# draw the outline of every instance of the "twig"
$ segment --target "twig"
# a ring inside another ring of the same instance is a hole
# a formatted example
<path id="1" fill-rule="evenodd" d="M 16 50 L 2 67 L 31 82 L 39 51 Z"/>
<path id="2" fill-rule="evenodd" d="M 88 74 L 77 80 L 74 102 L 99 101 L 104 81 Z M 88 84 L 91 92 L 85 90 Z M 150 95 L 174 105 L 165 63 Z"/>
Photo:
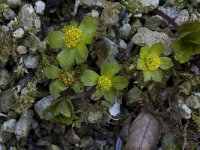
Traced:
<path id="1" fill-rule="evenodd" d="M 153 12 L 167 20 L 173 27 L 175 30 L 178 30 L 178 26 L 174 20 L 160 10 L 156 8 L 156 9 L 153 10 Z"/>

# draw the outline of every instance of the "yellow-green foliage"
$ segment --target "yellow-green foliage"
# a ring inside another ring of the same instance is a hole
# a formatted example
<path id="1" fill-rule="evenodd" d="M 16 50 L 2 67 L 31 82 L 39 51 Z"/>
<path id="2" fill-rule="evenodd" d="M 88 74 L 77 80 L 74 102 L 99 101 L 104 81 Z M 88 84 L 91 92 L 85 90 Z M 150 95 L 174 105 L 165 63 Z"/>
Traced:
<path id="1" fill-rule="evenodd" d="M 19 113 L 23 113 L 26 112 L 27 109 L 31 107 L 34 102 L 37 92 L 36 86 L 33 82 L 29 82 L 26 87 L 21 90 L 21 93 L 19 93 L 16 91 L 14 91 L 15 107 L 15 111 Z"/>
<path id="2" fill-rule="evenodd" d="M 200 132 L 200 117 L 193 113 L 192 116 L 192 120 L 196 123 L 198 131 Z"/>

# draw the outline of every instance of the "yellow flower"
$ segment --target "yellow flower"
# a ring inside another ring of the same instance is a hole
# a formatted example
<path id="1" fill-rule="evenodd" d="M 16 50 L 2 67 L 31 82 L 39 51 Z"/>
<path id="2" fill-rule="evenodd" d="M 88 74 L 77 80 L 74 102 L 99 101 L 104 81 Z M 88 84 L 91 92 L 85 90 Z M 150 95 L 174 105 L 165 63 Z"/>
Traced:
<path id="1" fill-rule="evenodd" d="M 158 55 L 151 53 L 147 55 L 145 59 L 145 61 L 146 65 L 149 70 L 153 71 L 158 69 L 160 65 L 160 59 Z"/>
<path id="2" fill-rule="evenodd" d="M 112 85 L 111 81 L 108 77 L 102 76 L 100 76 L 98 80 L 98 84 L 101 90 L 104 91 L 109 91 Z"/>
<path id="3" fill-rule="evenodd" d="M 62 70 L 59 76 L 59 78 L 64 84 L 68 86 L 72 85 L 75 81 L 75 72 L 71 70 L 67 70 L 67 71 Z"/>
<path id="4" fill-rule="evenodd" d="M 64 41 L 66 45 L 68 48 L 72 48 L 76 47 L 78 43 L 79 43 L 81 38 L 81 34 L 82 34 L 80 29 L 74 27 L 70 27 L 72 28 L 70 29 L 65 33 L 64 37 Z"/>

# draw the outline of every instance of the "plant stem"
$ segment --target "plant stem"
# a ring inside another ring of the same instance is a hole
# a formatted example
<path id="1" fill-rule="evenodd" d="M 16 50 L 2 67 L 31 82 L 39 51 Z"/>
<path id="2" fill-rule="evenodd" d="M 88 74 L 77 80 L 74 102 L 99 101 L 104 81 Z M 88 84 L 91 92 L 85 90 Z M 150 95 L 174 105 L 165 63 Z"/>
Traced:
<path id="1" fill-rule="evenodd" d="M 160 10 L 156 8 L 156 9 L 153 10 L 153 12 L 165 19 L 172 25 L 175 30 L 178 30 L 178 26 L 174 20 Z"/>

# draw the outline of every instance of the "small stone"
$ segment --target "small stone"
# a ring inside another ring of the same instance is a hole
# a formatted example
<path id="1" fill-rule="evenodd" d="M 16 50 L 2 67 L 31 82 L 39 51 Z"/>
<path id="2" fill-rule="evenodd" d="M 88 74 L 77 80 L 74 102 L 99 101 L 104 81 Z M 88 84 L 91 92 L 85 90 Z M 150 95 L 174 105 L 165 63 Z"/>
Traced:
<path id="1" fill-rule="evenodd" d="M 115 103 L 114 105 L 109 108 L 109 113 L 113 116 L 115 117 L 116 116 L 119 114 L 120 114 L 120 104 L 119 103 Z"/>
<path id="2" fill-rule="evenodd" d="M 168 149 L 172 149 L 173 145 L 174 147 L 176 143 L 175 139 L 176 140 L 174 135 L 172 133 L 168 133 L 164 135 L 162 139 L 162 143 L 161 141 L 162 145 L 162 148 L 167 150 Z"/>
<path id="3" fill-rule="evenodd" d="M 17 140 L 21 140 L 19 139 L 24 138 L 28 136 L 30 129 L 31 122 L 34 114 L 32 110 L 27 110 L 27 113 L 21 114 L 20 118 L 17 123 L 17 125 L 16 123 L 15 133 Z"/>
<path id="4" fill-rule="evenodd" d="M 119 52 L 117 44 L 112 41 L 109 39 L 105 37 L 104 40 L 106 47 L 108 51 L 108 55 L 107 56 L 108 58 L 113 57 L 115 57 Z"/>
<path id="5" fill-rule="evenodd" d="M 143 46 L 147 45 L 148 46 L 152 46 L 153 44 L 161 42 L 163 44 L 164 48 L 164 50 L 163 55 L 166 56 L 170 55 L 172 53 L 173 47 L 173 39 L 170 38 L 166 33 L 162 32 L 152 31 L 147 28 L 143 27 L 141 27 L 140 29 L 139 27 L 137 34 L 135 34 L 131 40 L 134 41 L 132 42 L 138 45 Z"/>
<path id="6" fill-rule="evenodd" d="M 99 17 L 99 12 L 96 10 L 92 10 L 91 12 L 91 16 L 96 18 Z"/>
<path id="7" fill-rule="evenodd" d="M 6 149 L 5 145 L 1 144 L 0 145 L 0 150 L 6 150 Z"/>
<path id="8" fill-rule="evenodd" d="M 188 106 L 194 109 L 199 109 L 200 107 L 200 97 L 199 96 L 194 94 L 195 95 L 190 95 L 186 100 L 185 102 L 187 106 Z"/>
<path id="9" fill-rule="evenodd" d="M 34 8 L 37 14 L 43 15 L 44 13 L 45 7 L 45 3 L 42 1 L 36 1 L 35 3 L 35 7 Z"/>
<path id="10" fill-rule="evenodd" d="M 97 110 L 98 111 L 91 111 L 88 116 L 88 121 L 91 123 L 97 123 L 98 120 L 102 118 L 102 113 L 101 112 Z"/>
<path id="11" fill-rule="evenodd" d="M 48 97 L 45 97 L 40 100 L 34 105 L 34 109 L 38 115 L 39 115 L 40 119 L 44 119 L 43 113 L 46 108 L 51 104 L 52 104 L 55 99 L 55 98 L 51 96 L 46 96 Z"/>
<path id="12" fill-rule="evenodd" d="M 141 90 L 137 87 L 136 86 L 134 87 L 127 92 L 125 96 L 126 100 L 126 101 L 129 106 L 134 105 L 138 103 L 142 103 L 141 102 L 143 99 L 143 94 Z"/>
<path id="13" fill-rule="evenodd" d="M 5 143 L 9 141 L 10 140 L 11 140 L 13 134 L 12 133 L 0 131 L 0 143 Z"/>
<path id="14" fill-rule="evenodd" d="M 11 119 L 3 123 L 2 128 L 1 126 L 1 130 L 7 132 L 12 133 L 16 132 L 15 131 L 16 120 L 15 119 Z"/>
<path id="15" fill-rule="evenodd" d="M 94 6 L 105 7 L 107 6 L 107 1 L 105 0 L 80 0 L 80 5 Z"/>
<path id="16" fill-rule="evenodd" d="M 29 55 L 25 57 L 24 60 L 24 64 L 26 68 L 35 69 L 37 67 L 38 61 L 38 56 Z"/>
<path id="17" fill-rule="evenodd" d="M 16 16 L 15 12 L 11 9 L 9 7 L 7 11 L 3 13 L 3 16 L 5 20 L 13 20 Z"/>
<path id="18" fill-rule="evenodd" d="M 24 46 L 21 45 L 17 47 L 17 53 L 21 55 L 28 53 L 27 52 L 27 48 Z"/>
<path id="19" fill-rule="evenodd" d="M 22 38 L 24 34 L 24 30 L 21 28 L 17 29 L 17 30 L 13 32 L 12 36 L 18 38 Z"/>
<path id="20" fill-rule="evenodd" d="M 40 19 L 35 12 L 31 4 L 26 4 L 24 5 L 23 5 L 19 12 L 19 20 L 20 24 L 24 27 L 25 30 L 36 29 L 36 30 L 40 30 L 41 26 L 41 22 Z"/>
<path id="21" fill-rule="evenodd" d="M 192 110 L 191 112 L 191 110 L 187 105 L 182 102 L 182 100 L 178 100 L 178 106 L 180 110 L 182 117 L 186 119 L 190 119 L 191 117 Z"/>
<path id="22" fill-rule="evenodd" d="M 130 38 L 131 29 L 131 25 L 129 24 L 124 24 L 119 30 L 120 37 L 126 40 Z"/>
<path id="23" fill-rule="evenodd" d="M 8 71 L 4 69 L 0 69 L 0 89 L 4 89 L 7 88 L 9 81 L 9 75 Z"/>
<path id="24" fill-rule="evenodd" d="M 166 15 L 170 16 L 170 18 L 174 19 L 178 17 L 179 14 L 176 9 L 169 7 L 165 7 L 161 6 L 160 8 L 159 6 L 159 10 L 166 14 Z"/>
<path id="25" fill-rule="evenodd" d="M 60 148 L 56 145 L 51 145 L 46 149 L 49 150 L 60 150 Z"/>
<path id="26" fill-rule="evenodd" d="M 7 112 L 14 107 L 14 104 L 13 91 L 12 89 L 8 89 L 4 91 L 3 90 L 0 96 L 0 108 L 1 112 Z"/>
<path id="27" fill-rule="evenodd" d="M 21 0 L 6 0 L 7 6 L 8 4 L 10 8 L 16 8 L 20 6 L 21 4 Z"/>
<path id="28" fill-rule="evenodd" d="M 118 46 L 120 46 L 118 47 L 124 50 L 127 49 L 127 43 L 122 39 L 120 39 L 119 42 Z"/>
<path id="29" fill-rule="evenodd" d="M 185 9 L 184 10 L 183 9 L 175 20 L 175 22 L 179 25 L 180 25 L 188 21 L 190 18 L 188 11 Z"/>
<path id="30" fill-rule="evenodd" d="M 92 137 L 85 137 L 81 139 L 80 148 L 86 149 L 94 144 L 94 141 Z"/>

